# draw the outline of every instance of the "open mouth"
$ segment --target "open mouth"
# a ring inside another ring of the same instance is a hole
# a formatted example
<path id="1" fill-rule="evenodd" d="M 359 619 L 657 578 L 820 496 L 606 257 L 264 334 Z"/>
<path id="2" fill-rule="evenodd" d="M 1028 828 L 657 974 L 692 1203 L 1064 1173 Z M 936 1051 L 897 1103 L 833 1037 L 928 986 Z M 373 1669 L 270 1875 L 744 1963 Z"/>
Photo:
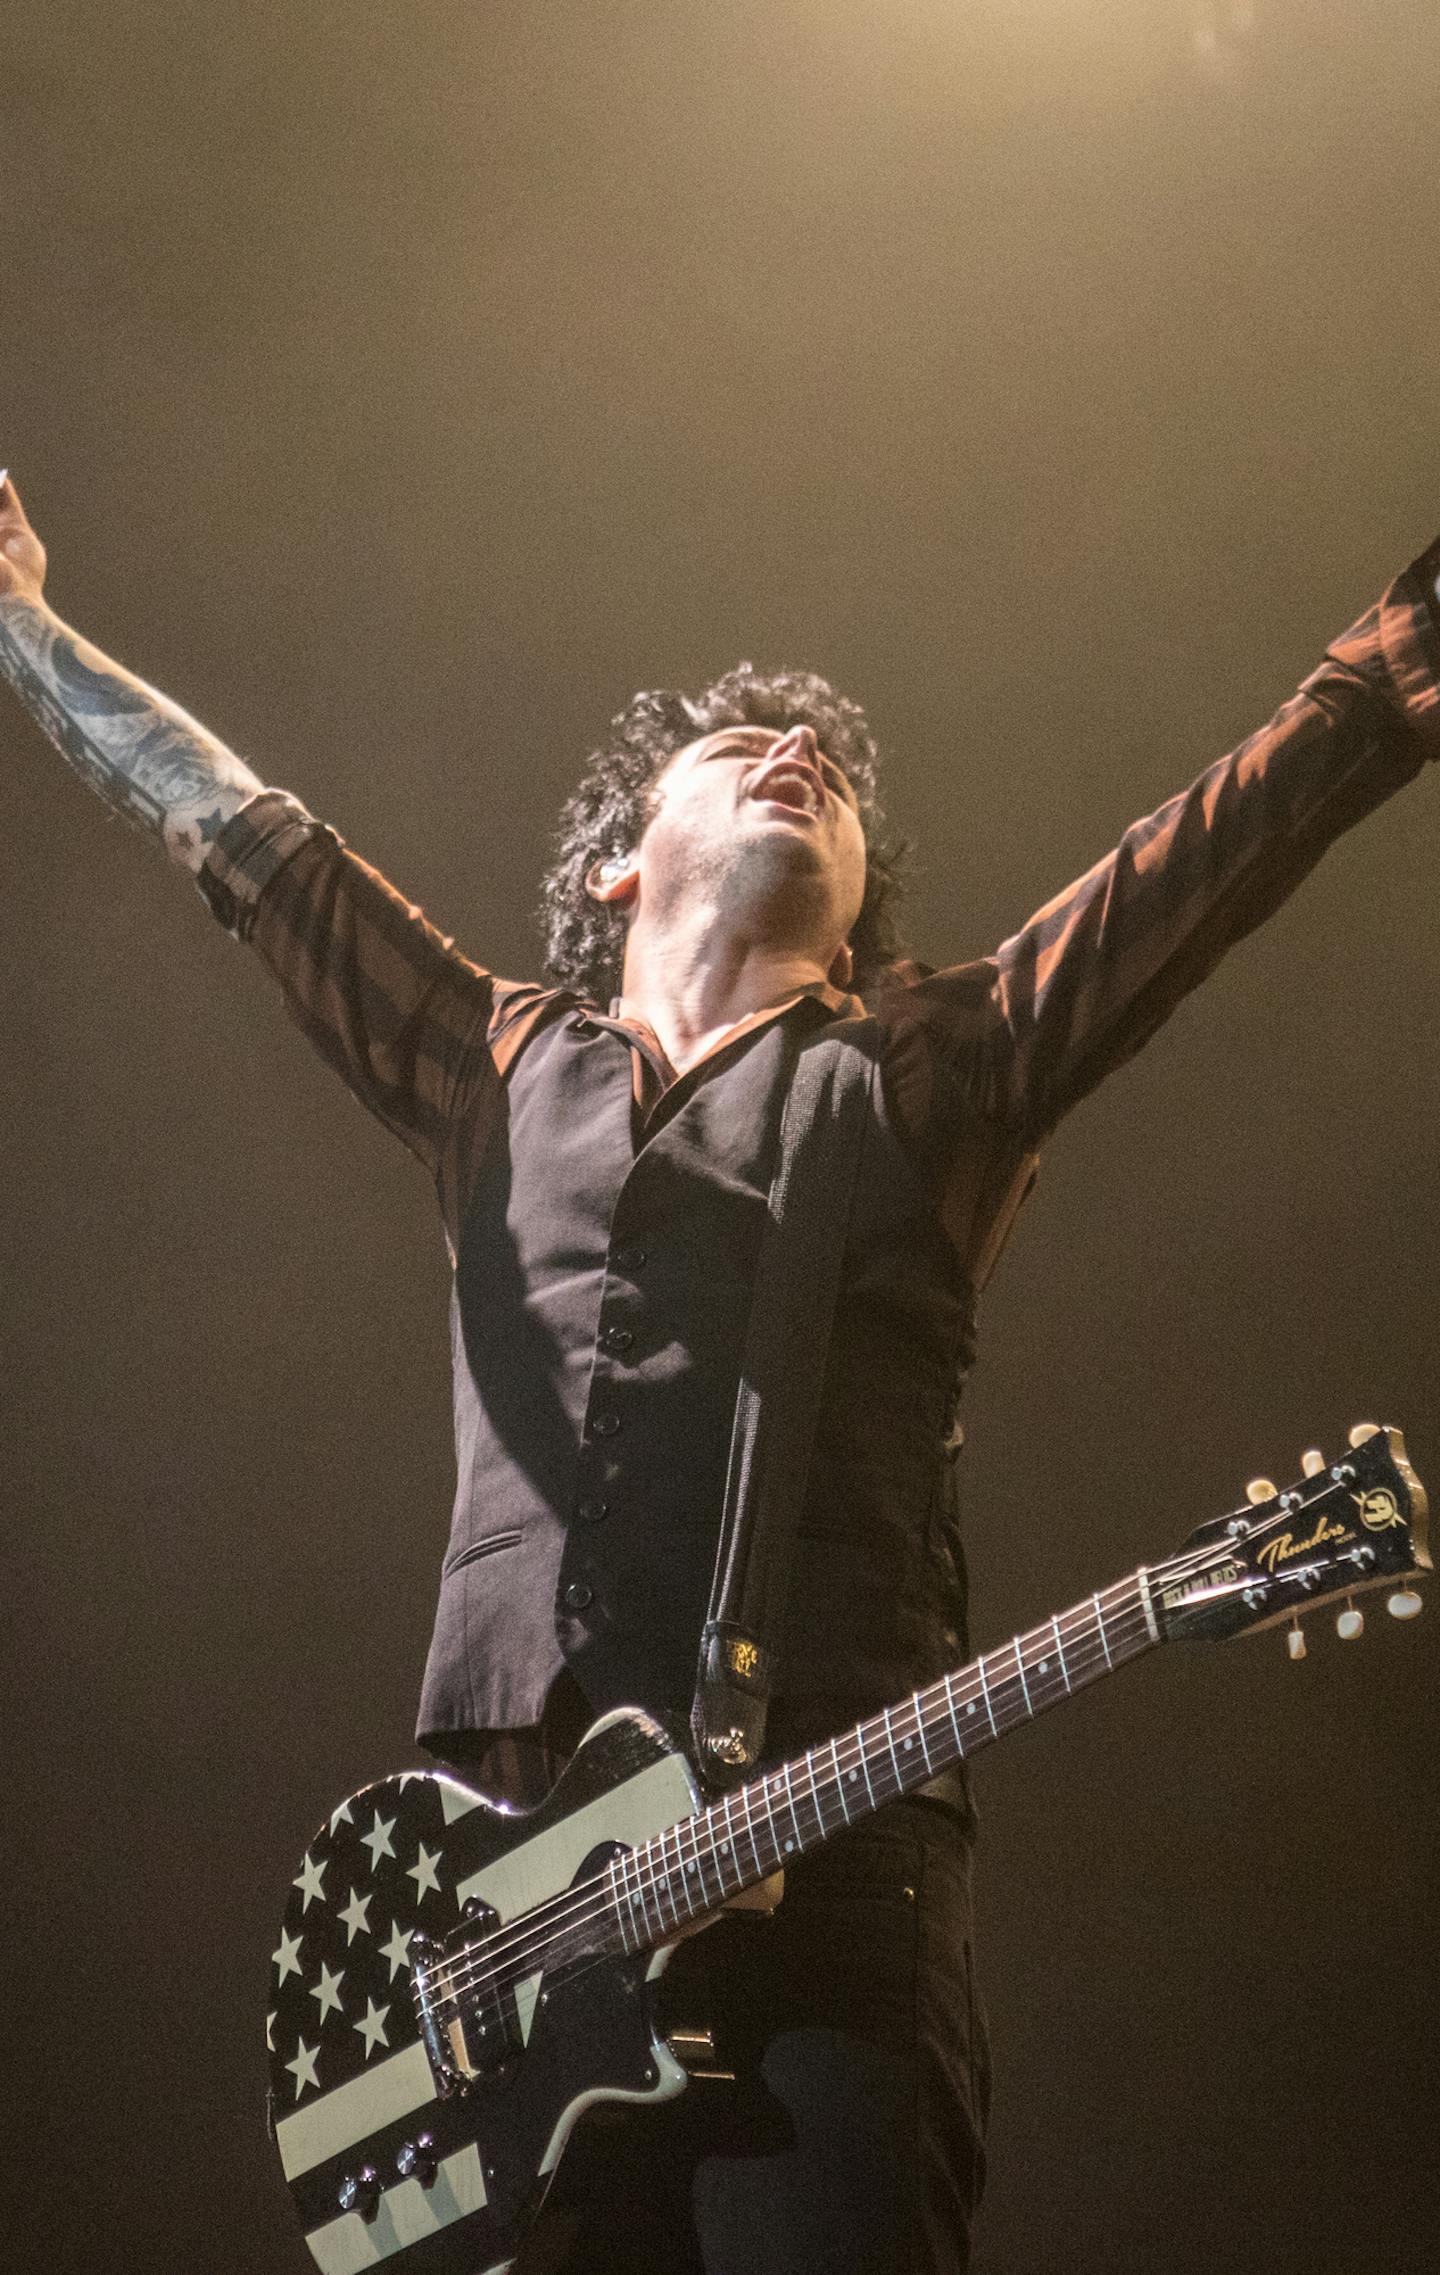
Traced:
<path id="1" fill-rule="evenodd" d="M 764 768 L 752 779 L 746 795 L 753 800 L 776 803 L 818 820 L 823 810 L 824 798 L 822 786 L 814 772 L 802 763 L 786 759 Z"/>

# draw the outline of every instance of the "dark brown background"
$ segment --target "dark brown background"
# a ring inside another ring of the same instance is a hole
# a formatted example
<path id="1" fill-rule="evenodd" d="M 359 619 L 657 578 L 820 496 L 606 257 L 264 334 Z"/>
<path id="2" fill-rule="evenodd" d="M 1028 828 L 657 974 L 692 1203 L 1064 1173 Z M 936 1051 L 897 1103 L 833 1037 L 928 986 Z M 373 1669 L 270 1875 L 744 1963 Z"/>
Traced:
<path id="1" fill-rule="evenodd" d="M 815 663 L 866 700 L 891 761 L 894 808 L 925 854 L 911 930 L 932 961 L 982 952 L 1146 810 L 1264 717 L 1436 523 L 1439 20 L 1431 0 L 879 0 L 410 0 L 52 1 L 5 14 L 0 443 L 52 548 L 55 603 L 329 817 L 475 951 L 511 973 L 534 968 L 527 912 L 551 817 L 595 729 L 637 684 L 698 682 L 742 655 Z M 424 1179 L 321 1070 L 178 874 L 100 810 L 7 706 L 5 940 L 5 1743 L 15 2130 L 6 2255 L 18 2267 L 279 2275 L 308 2265 L 263 2133 L 261 2021 L 281 1899 L 313 1824 L 350 1785 L 404 1761 L 450 1487 L 441 1245 Z M 1435 1631 L 1393 1626 L 1374 1599 L 1364 1643 L 1340 1647 L 1325 1614 L 1298 1669 L 1275 1639 L 1155 1658 L 984 1764 L 983 1961 L 1000 2067 L 985 2275 L 1420 2275 L 1437 2264 Z M 1126 1569 L 1367 1413 L 1405 1424 L 1418 1465 L 1440 1479 L 1435 1352 L 1439 785 L 1429 779 L 1368 824 L 1063 1133 L 988 1307 L 968 1458 L 978 1640 L 988 1643 Z"/>

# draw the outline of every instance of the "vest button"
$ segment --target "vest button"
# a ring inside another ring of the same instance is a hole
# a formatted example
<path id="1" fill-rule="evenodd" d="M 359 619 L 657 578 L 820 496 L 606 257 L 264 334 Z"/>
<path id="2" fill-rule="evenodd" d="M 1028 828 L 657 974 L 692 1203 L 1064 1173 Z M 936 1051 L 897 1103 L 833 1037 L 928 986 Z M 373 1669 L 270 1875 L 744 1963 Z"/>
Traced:
<path id="1" fill-rule="evenodd" d="M 595 1416 L 591 1424 L 591 1435 L 600 1438 L 610 1438 L 616 1435 L 621 1427 L 620 1417 L 612 1412 L 606 1411 Z"/>
<path id="2" fill-rule="evenodd" d="M 562 1600 L 566 1608 L 574 1613 L 582 1611 L 593 1601 L 593 1591 L 587 1584 L 577 1581 L 571 1583 L 565 1588 Z"/>
<path id="3" fill-rule="evenodd" d="M 631 1347 L 635 1339 L 633 1331 L 623 1326 L 613 1326 L 604 1330 L 600 1339 L 603 1350 L 613 1353 L 622 1353 Z"/>
<path id="4" fill-rule="evenodd" d="M 646 1261 L 646 1250 L 638 1244 L 625 1244 L 615 1251 L 614 1262 L 618 1269 L 627 1273 L 634 1273 L 642 1269 Z"/>
<path id="5" fill-rule="evenodd" d="M 604 1499 L 588 1497 L 581 1500 L 577 1505 L 575 1513 L 579 1521 L 586 1523 L 596 1523 L 604 1520 L 609 1515 L 609 1505 Z"/>

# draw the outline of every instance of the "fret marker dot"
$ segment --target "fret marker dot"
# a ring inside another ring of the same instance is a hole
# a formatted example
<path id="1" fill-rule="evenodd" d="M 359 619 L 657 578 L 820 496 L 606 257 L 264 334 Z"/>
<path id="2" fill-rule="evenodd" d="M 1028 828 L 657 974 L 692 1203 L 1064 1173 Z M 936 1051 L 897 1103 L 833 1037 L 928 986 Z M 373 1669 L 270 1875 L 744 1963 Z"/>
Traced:
<path id="1" fill-rule="evenodd" d="M 849 1773 L 849 1781 L 853 1783 L 857 1781 L 858 1777 L 858 1771 L 853 1769 Z"/>
<path id="2" fill-rule="evenodd" d="M 1048 1660 L 1042 1658 L 1037 1665 L 1037 1672 L 1044 1674 L 1048 1669 Z"/>
<path id="3" fill-rule="evenodd" d="M 913 1739 L 908 1737 L 904 1740 L 904 1746 L 905 1750 L 911 1750 L 913 1747 Z"/>
<path id="4" fill-rule="evenodd" d="M 967 1706 L 967 1715 L 973 1716 L 976 1712 L 976 1705 L 973 1700 Z"/>
<path id="5" fill-rule="evenodd" d="M 785 1851 L 788 1853 L 793 1851 L 794 1845 L 793 1839 L 787 1839 L 784 1844 Z"/>
<path id="6" fill-rule="evenodd" d="M 728 1839 L 720 1843 L 721 1853 L 727 1853 L 730 1848 L 730 1843 Z"/>

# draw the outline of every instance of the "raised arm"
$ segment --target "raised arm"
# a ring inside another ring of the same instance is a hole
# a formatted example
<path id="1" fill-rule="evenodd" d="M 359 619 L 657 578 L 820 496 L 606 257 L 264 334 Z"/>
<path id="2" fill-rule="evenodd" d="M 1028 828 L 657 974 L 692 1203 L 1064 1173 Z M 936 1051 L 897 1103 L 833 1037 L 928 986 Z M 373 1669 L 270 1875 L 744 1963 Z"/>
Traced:
<path id="1" fill-rule="evenodd" d="M 1002 1114 L 1035 1140 L 1046 1135 L 1063 1113 L 1146 1040 L 1226 950 L 1279 906 L 1338 836 L 1413 777 L 1440 748 L 1440 549 L 1438 540 L 1346 634 L 1274 719 L 1180 795 L 1128 830 L 1114 851 L 1038 913 L 996 953 L 993 996 L 1005 1042 L 996 1087 Z"/>
<path id="2" fill-rule="evenodd" d="M 116 664 L 62 623 L 44 599 L 45 550 L 26 517 L 13 484 L 0 476 L 0 670 L 69 765 L 117 812 L 161 839 L 173 859 L 197 874 L 219 829 L 263 785 L 244 763 L 180 707 Z"/>
<path id="3" fill-rule="evenodd" d="M 11 484 L 0 478 L 0 669 L 65 759 L 116 812 L 161 838 L 172 857 L 195 875 L 202 896 L 226 929 L 252 946 L 278 982 L 290 1011 L 322 1058 L 435 1175 L 452 1241 L 497 1085 L 488 1040 L 491 1026 L 539 995 L 539 989 L 495 981 L 292 797 L 271 788 L 186 712 L 87 644 L 58 619 L 43 598 L 46 556 Z"/>

